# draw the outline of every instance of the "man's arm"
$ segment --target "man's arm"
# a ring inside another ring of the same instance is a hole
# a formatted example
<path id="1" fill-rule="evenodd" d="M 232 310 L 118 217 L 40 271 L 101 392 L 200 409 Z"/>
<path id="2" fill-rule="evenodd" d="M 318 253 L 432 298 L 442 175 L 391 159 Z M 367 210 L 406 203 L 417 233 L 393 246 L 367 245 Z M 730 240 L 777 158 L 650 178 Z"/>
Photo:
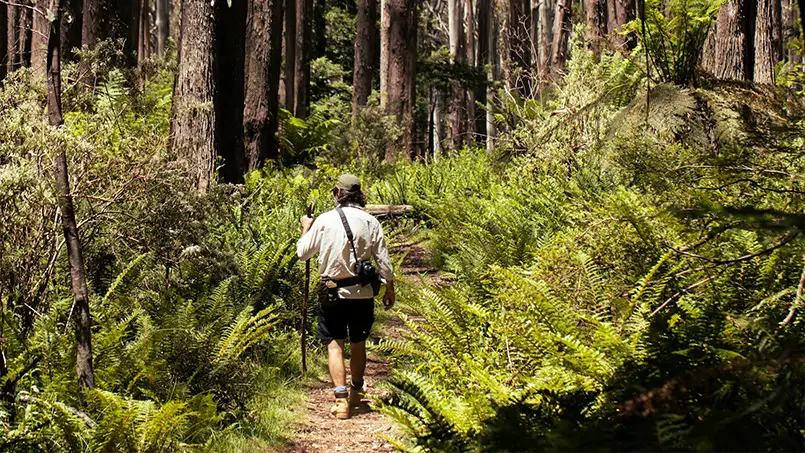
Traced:
<path id="1" fill-rule="evenodd" d="M 383 302 L 386 309 L 391 309 L 395 302 L 394 274 L 382 227 L 378 222 L 375 229 L 375 233 L 373 253 L 375 259 L 378 266 L 378 272 L 386 284 L 386 290 L 383 298 Z"/>
<path id="2" fill-rule="evenodd" d="M 300 219 L 302 230 L 301 237 L 297 244 L 297 255 L 299 259 L 305 261 L 311 259 L 319 249 L 321 238 L 321 230 L 316 223 L 313 218 L 305 216 Z"/>

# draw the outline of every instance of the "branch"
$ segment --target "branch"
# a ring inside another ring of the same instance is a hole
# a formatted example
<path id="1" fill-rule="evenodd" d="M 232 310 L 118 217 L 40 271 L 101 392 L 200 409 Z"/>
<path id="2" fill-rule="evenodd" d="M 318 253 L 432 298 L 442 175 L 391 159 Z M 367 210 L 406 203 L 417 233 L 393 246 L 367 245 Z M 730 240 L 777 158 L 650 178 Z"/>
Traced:
<path id="1" fill-rule="evenodd" d="M 799 304 L 802 299 L 803 291 L 805 288 L 805 266 L 803 269 L 797 290 L 796 297 L 788 314 L 784 320 L 780 324 L 780 328 L 784 327 L 794 318 L 797 308 Z"/>
<path id="2" fill-rule="evenodd" d="M 57 401 L 51 402 L 32 396 L 27 392 L 20 392 L 19 397 L 19 401 L 24 403 L 35 402 L 41 402 L 47 405 L 56 406 L 73 414 L 84 421 L 89 428 L 93 428 L 97 427 L 97 423 L 90 418 L 86 413 L 82 412 L 75 408 Z"/>
<path id="3" fill-rule="evenodd" d="M 657 314 L 660 311 L 668 305 L 679 296 L 695 288 L 712 280 L 714 277 L 711 276 L 698 282 L 691 285 L 678 292 L 672 296 L 651 313 L 647 316 L 650 318 Z"/>
<path id="4" fill-rule="evenodd" d="M 716 260 L 700 255 L 692 253 L 686 251 L 687 248 L 678 249 L 666 244 L 666 246 L 678 253 L 690 257 L 704 260 L 718 265 L 729 264 L 733 264 L 745 261 L 768 254 L 782 247 L 790 242 L 798 236 L 799 232 L 793 232 L 784 236 L 780 242 L 768 248 L 755 253 L 748 254 L 737 258 L 724 260 Z"/>

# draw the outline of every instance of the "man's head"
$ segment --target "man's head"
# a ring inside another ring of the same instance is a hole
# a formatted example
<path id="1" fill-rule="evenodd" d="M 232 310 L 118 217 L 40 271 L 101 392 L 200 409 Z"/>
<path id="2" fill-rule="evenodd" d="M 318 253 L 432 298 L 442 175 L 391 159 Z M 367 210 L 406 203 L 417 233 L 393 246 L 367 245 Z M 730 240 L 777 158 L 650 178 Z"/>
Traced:
<path id="1" fill-rule="evenodd" d="M 357 176 L 350 174 L 342 174 L 338 179 L 334 188 L 333 191 L 337 204 L 342 205 L 357 205 L 361 207 L 365 206 L 366 202 L 365 197 L 361 190 L 361 185 L 360 180 Z"/>

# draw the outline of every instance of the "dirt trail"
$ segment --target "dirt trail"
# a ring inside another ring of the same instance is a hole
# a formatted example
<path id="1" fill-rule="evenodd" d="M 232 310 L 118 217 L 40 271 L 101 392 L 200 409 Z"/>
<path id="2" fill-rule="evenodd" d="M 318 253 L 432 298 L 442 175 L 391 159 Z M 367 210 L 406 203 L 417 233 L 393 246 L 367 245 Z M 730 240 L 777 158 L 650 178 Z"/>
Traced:
<path id="1" fill-rule="evenodd" d="M 393 437 L 394 428 L 390 419 L 385 415 L 375 411 L 368 399 L 364 399 L 360 407 L 352 410 L 352 417 L 348 420 L 337 420 L 328 413 L 333 403 L 332 387 L 326 375 L 326 371 L 322 370 L 320 379 L 308 390 L 306 406 L 306 421 L 297 433 L 297 438 L 289 447 L 288 451 L 297 452 L 394 452 L 394 447 L 384 437 Z M 365 376 L 368 396 L 381 397 L 384 393 L 377 385 L 386 380 L 390 371 L 390 367 L 385 358 L 369 351 Z M 410 276 L 436 271 L 426 266 L 427 254 L 424 248 L 416 244 L 401 243 L 396 251 L 407 253 L 399 273 L 405 276 Z M 379 331 L 370 341 L 391 336 L 399 339 L 399 333 L 394 331 L 402 324 L 395 317 L 386 326 L 377 326 Z"/>

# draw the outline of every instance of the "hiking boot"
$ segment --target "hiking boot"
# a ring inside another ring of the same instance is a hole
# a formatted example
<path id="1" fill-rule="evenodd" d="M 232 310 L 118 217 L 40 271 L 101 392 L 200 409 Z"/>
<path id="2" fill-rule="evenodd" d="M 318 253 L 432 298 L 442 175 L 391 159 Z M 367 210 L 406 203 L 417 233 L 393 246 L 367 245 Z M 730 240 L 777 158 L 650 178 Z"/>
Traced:
<path id="1" fill-rule="evenodd" d="M 331 414 L 337 418 L 342 420 L 350 418 L 350 409 L 349 404 L 346 398 L 336 398 L 335 403 L 330 410 Z"/>
<path id="2" fill-rule="evenodd" d="M 349 407 L 355 407 L 360 405 L 364 395 L 364 391 L 363 386 L 357 387 L 350 385 L 349 402 Z"/>

